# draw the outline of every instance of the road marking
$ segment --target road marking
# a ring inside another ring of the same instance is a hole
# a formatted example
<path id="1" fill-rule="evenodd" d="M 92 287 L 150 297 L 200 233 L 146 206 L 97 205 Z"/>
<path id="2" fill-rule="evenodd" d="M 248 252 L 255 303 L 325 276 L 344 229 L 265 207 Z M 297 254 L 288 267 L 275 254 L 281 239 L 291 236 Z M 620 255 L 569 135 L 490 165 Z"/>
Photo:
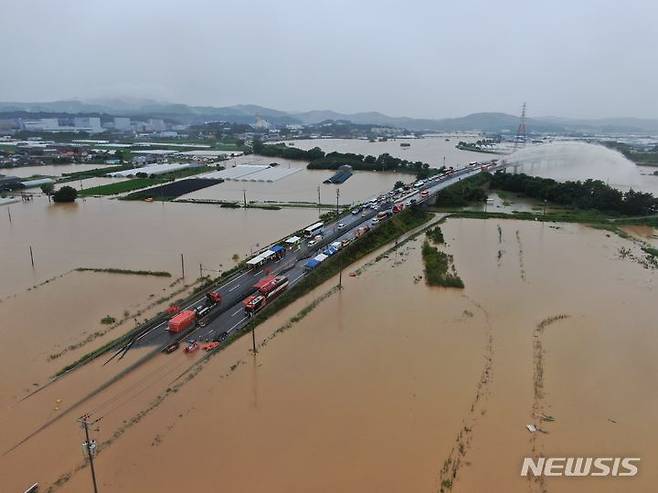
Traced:
<path id="1" fill-rule="evenodd" d="M 248 271 L 246 271 L 244 272 L 230 281 L 223 286 L 227 286 L 235 281 L 236 281 L 247 274 L 248 274 Z"/>
<path id="2" fill-rule="evenodd" d="M 243 309 L 241 308 L 239 309 L 232 314 L 231 317 L 233 317 L 237 314 L 243 311 Z"/>
<path id="3" fill-rule="evenodd" d="M 227 291 L 230 292 L 231 292 L 240 287 L 239 283 L 238 285 L 237 285 L 232 288 Z"/>
<path id="4" fill-rule="evenodd" d="M 230 328 L 227 332 L 229 332 L 233 330 L 240 324 L 249 317 L 244 316 L 246 317 L 244 317 Z"/>
<path id="5" fill-rule="evenodd" d="M 264 272 L 265 271 L 261 270 L 260 271 L 255 274 L 258 275 Z"/>
<path id="6" fill-rule="evenodd" d="M 304 277 L 305 274 L 301 274 L 301 275 L 291 282 L 294 283 L 298 281 L 296 280 L 298 280 L 303 277 Z"/>

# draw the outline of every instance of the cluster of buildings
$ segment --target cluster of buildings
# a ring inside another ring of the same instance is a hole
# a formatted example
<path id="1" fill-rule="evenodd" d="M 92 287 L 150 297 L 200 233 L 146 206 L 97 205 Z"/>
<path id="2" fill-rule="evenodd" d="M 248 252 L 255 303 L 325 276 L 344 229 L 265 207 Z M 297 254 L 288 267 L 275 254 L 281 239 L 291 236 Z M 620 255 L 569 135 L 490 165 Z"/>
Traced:
<path id="1" fill-rule="evenodd" d="M 73 117 L 54 117 L 27 119 L 21 118 L 0 119 L 0 132 L 5 131 L 9 133 L 16 131 L 50 132 L 54 133 L 65 132 L 96 134 L 108 131 L 112 132 L 134 134 L 154 134 L 161 137 L 179 137 L 179 132 L 187 127 L 183 125 L 171 124 L 162 119 L 156 118 L 151 118 L 144 120 L 134 120 L 129 117 L 71 116 Z"/>

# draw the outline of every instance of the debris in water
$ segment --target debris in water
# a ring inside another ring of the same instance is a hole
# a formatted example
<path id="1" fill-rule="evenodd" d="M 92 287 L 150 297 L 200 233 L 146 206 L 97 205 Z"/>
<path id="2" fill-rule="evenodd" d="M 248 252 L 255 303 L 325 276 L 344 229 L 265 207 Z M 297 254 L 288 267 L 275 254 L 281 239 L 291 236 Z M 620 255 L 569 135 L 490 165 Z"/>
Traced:
<path id="1" fill-rule="evenodd" d="M 537 431 L 537 429 L 535 425 L 531 424 L 527 424 L 526 427 L 527 428 L 529 432 L 533 433 Z"/>

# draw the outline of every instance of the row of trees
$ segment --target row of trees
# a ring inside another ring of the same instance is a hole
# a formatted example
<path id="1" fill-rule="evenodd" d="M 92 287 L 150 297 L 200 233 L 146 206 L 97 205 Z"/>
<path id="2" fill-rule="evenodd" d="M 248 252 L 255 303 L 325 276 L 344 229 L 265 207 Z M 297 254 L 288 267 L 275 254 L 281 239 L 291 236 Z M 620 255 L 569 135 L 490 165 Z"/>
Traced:
<path id="1" fill-rule="evenodd" d="M 487 198 L 487 194 L 486 190 L 491 176 L 483 172 L 476 175 L 462 180 L 440 191 L 437 196 L 436 205 L 440 207 L 463 207 L 472 203 L 485 202 Z"/>
<path id="2" fill-rule="evenodd" d="M 350 165 L 355 170 L 397 172 L 415 174 L 418 179 L 423 179 L 443 171 L 444 168 L 430 168 L 429 164 L 419 161 L 413 162 L 395 157 L 387 153 L 382 154 L 377 157 L 370 155 L 364 155 L 353 153 L 344 153 L 336 152 L 324 153 L 318 146 L 308 150 L 304 150 L 282 144 L 266 145 L 256 139 L 253 144 L 253 150 L 255 154 L 271 157 L 277 157 L 310 161 L 307 169 L 321 169 L 334 170 L 343 165 Z"/>
<path id="3" fill-rule="evenodd" d="M 498 172 L 491 176 L 491 187 L 524 195 L 529 197 L 552 202 L 558 204 L 581 209 L 592 209 L 605 212 L 609 212 L 632 216 L 638 216 L 654 214 L 658 209 L 658 200 L 651 194 L 630 190 L 624 193 L 607 185 L 602 180 L 595 180 L 558 182 L 552 179 L 531 176 L 524 174 L 514 174 Z"/>

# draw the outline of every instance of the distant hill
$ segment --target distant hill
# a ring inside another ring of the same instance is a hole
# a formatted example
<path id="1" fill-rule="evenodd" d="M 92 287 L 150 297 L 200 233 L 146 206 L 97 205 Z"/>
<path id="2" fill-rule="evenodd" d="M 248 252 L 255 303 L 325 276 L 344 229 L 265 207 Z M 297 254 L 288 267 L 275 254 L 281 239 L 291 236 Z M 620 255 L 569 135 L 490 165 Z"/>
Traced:
<path id="1" fill-rule="evenodd" d="M 0 102 L 0 112 L 26 112 L 35 113 L 102 114 L 148 118 L 160 118 L 176 120 L 182 123 L 196 123 L 218 120 L 250 124 L 255 123 L 258 116 L 262 117 L 275 124 L 302 123 L 285 112 L 254 105 L 238 105 L 226 107 L 193 106 L 143 99 L 126 100 L 122 99 L 104 99 L 100 100 L 83 101 L 77 100 L 37 103 L 25 102 Z"/>
<path id="2" fill-rule="evenodd" d="M 330 120 L 342 120 L 354 123 L 397 127 L 413 131 L 445 132 L 458 131 L 482 131 L 492 133 L 515 133 L 519 123 L 519 116 L 502 113 L 476 113 L 457 118 L 437 119 L 425 119 L 389 116 L 378 112 L 363 112 L 348 114 L 327 110 L 317 110 L 292 113 L 250 104 L 244 104 L 222 107 L 196 106 L 136 98 L 115 98 L 88 100 L 66 100 L 50 102 L 0 102 L 0 113 L 10 113 L 27 112 L 34 115 L 41 113 L 68 114 L 84 113 L 147 118 L 162 118 L 187 123 L 198 123 L 210 121 L 226 121 L 245 124 L 253 124 L 259 116 L 276 125 L 291 124 L 315 124 Z M 528 119 L 528 127 L 531 132 L 582 133 L 615 133 L 658 134 L 658 119 L 620 118 L 594 119 L 575 119 L 549 116 Z"/>

